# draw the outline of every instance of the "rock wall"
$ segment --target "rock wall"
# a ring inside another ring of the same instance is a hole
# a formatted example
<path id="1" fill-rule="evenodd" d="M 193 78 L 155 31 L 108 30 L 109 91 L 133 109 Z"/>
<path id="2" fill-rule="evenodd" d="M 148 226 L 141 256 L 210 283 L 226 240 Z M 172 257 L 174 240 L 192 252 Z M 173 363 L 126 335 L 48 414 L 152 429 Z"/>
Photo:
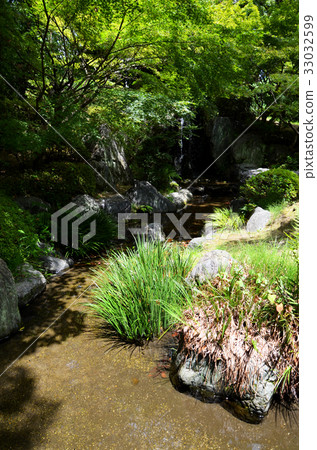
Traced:
<path id="1" fill-rule="evenodd" d="M 90 162 L 101 175 L 110 183 L 115 185 L 119 184 L 128 185 L 132 183 L 133 179 L 130 168 L 127 163 L 124 148 L 114 137 L 108 126 L 104 124 L 105 125 L 100 126 L 98 138 L 93 138 L 86 136 L 84 140 L 91 156 Z M 96 176 L 97 187 L 101 188 L 107 188 L 107 185 L 103 179 L 97 175 Z"/>

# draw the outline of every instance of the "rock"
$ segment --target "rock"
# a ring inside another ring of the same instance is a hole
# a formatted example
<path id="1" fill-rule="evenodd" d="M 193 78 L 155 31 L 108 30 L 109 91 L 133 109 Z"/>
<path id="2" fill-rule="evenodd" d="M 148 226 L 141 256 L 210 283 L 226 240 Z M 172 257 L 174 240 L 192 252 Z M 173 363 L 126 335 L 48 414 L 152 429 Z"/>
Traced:
<path id="1" fill-rule="evenodd" d="M 112 132 L 106 124 L 100 126 L 98 138 L 86 136 L 84 140 L 87 147 L 91 155 L 91 159 L 90 162 L 105 180 L 112 184 L 131 184 L 133 180 L 131 172 L 126 160 L 124 148 L 114 137 Z M 96 174 L 97 187 L 103 188 L 107 187 L 107 183 L 102 178 Z"/>
<path id="2" fill-rule="evenodd" d="M 239 179 L 241 184 L 245 183 L 248 179 L 260 173 L 266 172 L 266 171 L 270 169 L 266 168 L 257 168 L 257 166 L 250 164 L 240 164 L 239 166 L 238 164 Z"/>
<path id="3" fill-rule="evenodd" d="M 102 199 L 100 202 L 101 207 L 110 215 L 115 216 L 120 213 L 127 213 L 131 212 L 131 204 L 130 200 L 124 197 L 118 196 L 120 195 L 116 195 L 114 196 L 106 199 Z"/>
<path id="4" fill-rule="evenodd" d="M 184 208 L 184 207 L 193 197 L 193 195 L 189 190 L 185 189 L 181 189 L 180 191 L 171 193 L 166 197 L 170 200 L 176 205 L 178 210 Z"/>
<path id="5" fill-rule="evenodd" d="M 153 212 L 174 212 L 177 210 L 177 206 L 158 192 L 156 188 L 146 181 L 136 181 L 134 187 L 129 190 L 126 195 L 132 203 L 138 206 L 145 205 L 151 206 L 153 208 Z"/>
<path id="6" fill-rule="evenodd" d="M 55 274 L 59 274 L 67 269 L 69 269 L 73 263 L 74 262 L 70 259 L 64 259 L 58 258 L 51 256 L 43 256 L 41 259 L 43 268 L 47 270 L 50 273 Z"/>
<path id="7" fill-rule="evenodd" d="M 221 250 L 214 250 L 205 254 L 198 262 L 194 267 L 186 279 L 190 280 L 194 280 L 198 281 L 202 283 L 208 279 L 212 279 L 222 270 L 230 270 L 234 262 L 235 262 L 229 253 L 225 251 Z"/>
<path id="8" fill-rule="evenodd" d="M 206 222 L 204 225 L 203 232 L 202 236 L 206 239 L 213 239 L 213 236 L 214 232 L 212 222 Z"/>
<path id="9" fill-rule="evenodd" d="M 15 285 L 18 297 L 18 303 L 20 307 L 27 304 L 43 292 L 46 288 L 46 280 L 44 276 L 38 271 L 33 268 L 30 264 L 26 263 L 19 269 L 20 275 Z"/>
<path id="10" fill-rule="evenodd" d="M 260 137 L 254 134 L 250 133 L 246 133 L 238 139 L 232 147 L 232 153 L 236 164 L 246 164 L 253 165 L 256 167 L 260 167 L 263 162 L 266 147 Z"/>
<path id="11" fill-rule="evenodd" d="M 241 197 L 241 198 L 231 200 L 230 206 L 231 210 L 235 213 L 240 213 L 241 210 L 247 203 L 246 199 Z"/>
<path id="12" fill-rule="evenodd" d="M 189 242 L 187 247 L 190 248 L 194 248 L 203 247 L 203 245 L 206 241 L 207 240 L 203 237 L 198 237 L 193 239 Z"/>
<path id="13" fill-rule="evenodd" d="M 247 224 L 246 228 L 247 232 L 253 232 L 260 231 L 265 228 L 266 225 L 270 222 L 272 215 L 269 211 L 265 210 L 260 207 L 257 207 L 247 223 Z"/>
<path id="14" fill-rule="evenodd" d="M 84 207 L 85 211 L 89 211 L 92 210 L 97 212 L 100 211 L 101 207 L 100 203 L 92 197 L 88 195 L 84 194 L 83 195 L 79 195 L 72 199 L 72 202 L 76 204 L 76 205 L 80 207 Z"/>
<path id="15" fill-rule="evenodd" d="M 219 117 L 214 118 L 212 125 L 212 129 L 208 131 L 210 138 L 210 144 L 212 160 L 216 161 L 214 165 L 217 170 L 217 172 L 222 174 L 226 179 L 231 178 L 233 174 L 232 153 L 232 148 L 229 148 L 238 133 L 235 131 L 233 122 L 227 117 Z"/>
<path id="16" fill-rule="evenodd" d="M 192 352 L 190 355 L 185 356 L 183 352 L 179 349 L 176 357 L 174 357 L 170 373 L 170 377 L 173 384 L 178 390 L 188 392 L 195 397 L 205 402 L 214 403 L 221 403 L 224 408 L 229 410 L 239 418 L 247 422 L 254 423 L 260 423 L 263 418 L 267 413 L 271 404 L 277 379 L 276 373 L 264 363 L 260 364 L 251 357 L 247 363 L 246 372 L 247 375 L 243 384 L 242 394 L 236 393 L 236 380 L 232 380 L 232 384 L 225 382 L 225 371 L 220 361 L 217 365 Z"/>
<path id="17" fill-rule="evenodd" d="M 0 339 L 5 337 L 18 330 L 21 322 L 21 318 L 20 313 L 18 307 L 18 297 L 13 277 L 5 262 L 0 258 Z"/>
<path id="18" fill-rule="evenodd" d="M 165 241 L 166 236 L 165 235 L 163 231 L 163 229 L 161 225 L 157 223 L 149 223 L 145 228 L 145 237 L 150 241 L 156 241 L 161 242 Z"/>
<path id="19" fill-rule="evenodd" d="M 44 201 L 39 198 L 32 196 L 28 196 L 30 197 L 17 197 L 16 200 L 20 207 L 26 210 L 30 211 L 30 213 L 34 214 L 42 212 L 49 212 L 51 209 L 51 205 L 48 203 Z"/>

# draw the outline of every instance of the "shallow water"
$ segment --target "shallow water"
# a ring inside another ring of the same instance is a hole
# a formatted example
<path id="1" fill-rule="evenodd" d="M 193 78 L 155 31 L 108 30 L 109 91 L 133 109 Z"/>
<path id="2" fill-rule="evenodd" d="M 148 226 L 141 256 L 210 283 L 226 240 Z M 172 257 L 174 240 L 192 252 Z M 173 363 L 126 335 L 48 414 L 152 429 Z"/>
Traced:
<path id="1" fill-rule="evenodd" d="M 109 351 L 109 345 L 116 342 L 106 340 L 97 333 L 95 324 L 86 314 L 84 303 L 89 299 L 89 289 L 83 294 L 92 281 L 89 266 L 75 267 L 64 275 L 53 280 L 44 294 L 23 311 L 24 330 L 9 339 L 0 343 L 0 368 L 1 372 L 25 351 L 23 355 L 3 374 L 0 380 L 0 449 L 85 449 L 89 448 L 116 449 L 168 449 L 172 448 L 189 449 L 298 449 L 297 413 L 288 416 L 273 409 L 261 425 L 252 425 L 241 422 L 217 404 L 206 404 L 176 391 L 172 386 L 162 362 L 167 357 L 163 342 L 153 343 L 143 350 L 119 346 Z M 54 324 L 46 333 L 42 332 L 55 320 Z"/>

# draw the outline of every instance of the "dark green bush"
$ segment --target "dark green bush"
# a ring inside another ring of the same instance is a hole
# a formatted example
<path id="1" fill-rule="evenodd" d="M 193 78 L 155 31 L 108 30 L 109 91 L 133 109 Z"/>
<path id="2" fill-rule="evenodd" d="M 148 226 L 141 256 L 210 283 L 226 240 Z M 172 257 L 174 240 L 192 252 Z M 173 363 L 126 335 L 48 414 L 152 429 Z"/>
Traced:
<path id="1" fill-rule="evenodd" d="M 0 188 L 4 189 L 7 194 L 14 195 L 34 195 L 55 205 L 60 204 L 67 203 L 70 199 L 76 195 L 83 194 L 94 195 L 96 188 L 96 183 L 94 171 L 86 164 L 66 161 L 64 162 L 55 162 L 44 166 L 41 171 L 31 171 L 23 173 L 18 176 L 11 176 L 3 178 L 0 182 Z"/>
<path id="2" fill-rule="evenodd" d="M 283 200 L 289 203 L 298 199 L 299 187 L 299 179 L 298 175 L 291 171 L 284 169 L 272 169 L 259 174 L 249 179 L 241 189 L 241 193 L 250 203 L 254 203 L 259 206 L 266 208 L 273 204 L 282 202 Z"/>
<path id="3" fill-rule="evenodd" d="M 26 261 L 32 261 L 40 251 L 39 247 L 37 245 L 39 239 L 35 229 L 32 216 L 28 212 L 21 209 L 14 200 L 0 192 L 0 258 L 6 262 L 10 270 L 14 272 L 18 265 L 19 265 Z"/>

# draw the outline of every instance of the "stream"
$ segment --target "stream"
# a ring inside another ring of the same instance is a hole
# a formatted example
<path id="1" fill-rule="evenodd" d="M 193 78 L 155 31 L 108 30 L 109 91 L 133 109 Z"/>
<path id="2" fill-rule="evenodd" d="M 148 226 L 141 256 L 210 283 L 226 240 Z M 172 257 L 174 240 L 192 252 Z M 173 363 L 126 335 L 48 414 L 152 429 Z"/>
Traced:
<path id="1" fill-rule="evenodd" d="M 102 335 L 95 320 L 87 314 L 85 302 L 89 301 L 92 281 L 92 270 L 103 263 L 100 259 L 88 263 L 76 265 L 62 276 L 53 278 L 49 284 L 45 293 L 34 301 L 22 311 L 23 329 L 12 337 L 0 343 L 0 373 L 9 367 L 1 377 L 0 392 L 0 449 L 85 449 L 89 448 L 114 449 L 250 449 L 254 450 L 275 449 L 298 449 L 298 413 L 274 407 L 260 426 L 241 422 L 217 404 L 206 404 L 175 390 L 169 380 L 168 374 L 169 354 L 166 348 L 172 338 L 167 334 L 161 341 L 156 341 L 143 348 L 135 348 L 122 345 L 116 340 Z M 223 195 L 208 204 L 208 209 L 222 204 L 230 199 L 227 195 Z M 200 209 L 196 200 L 188 207 L 190 211 L 196 206 L 201 213 L 208 200 Z M 191 224 L 193 236 L 197 235 L 199 224 Z"/>

